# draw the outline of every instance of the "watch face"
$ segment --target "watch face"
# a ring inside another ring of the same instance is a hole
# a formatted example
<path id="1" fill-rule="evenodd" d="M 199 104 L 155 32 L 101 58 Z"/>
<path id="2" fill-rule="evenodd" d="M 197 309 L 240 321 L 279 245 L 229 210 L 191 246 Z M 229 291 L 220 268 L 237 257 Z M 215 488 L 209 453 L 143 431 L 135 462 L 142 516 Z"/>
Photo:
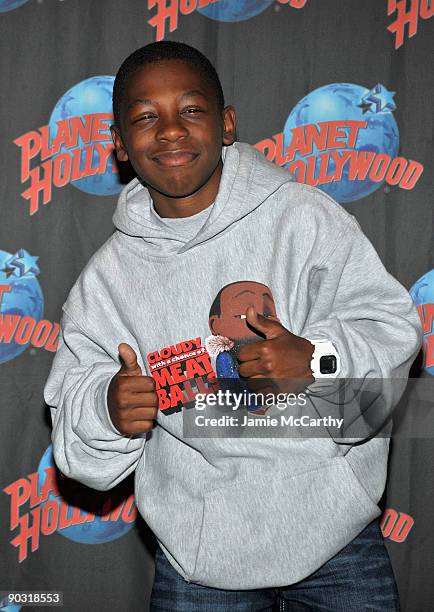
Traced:
<path id="1" fill-rule="evenodd" d="M 337 370 L 337 360 L 335 355 L 325 355 L 320 358 L 320 374 L 334 374 Z"/>

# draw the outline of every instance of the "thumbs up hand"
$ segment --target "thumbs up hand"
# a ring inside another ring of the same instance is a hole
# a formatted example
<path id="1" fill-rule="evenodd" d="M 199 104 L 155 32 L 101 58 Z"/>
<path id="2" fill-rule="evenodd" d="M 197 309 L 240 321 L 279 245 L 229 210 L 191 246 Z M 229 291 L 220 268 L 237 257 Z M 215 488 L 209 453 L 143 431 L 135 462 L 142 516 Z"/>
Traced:
<path id="1" fill-rule="evenodd" d="M 248 306 L 246 313 L 246 321 L 249 327 L 266 339 L 242 346 L 239 350 L 237 356 L 239 363 L 239 375 L 250 380 L 249 387 L 254 387 L 255 392 L 261 386 L 259 381 L 253 386 L 251 379 L 258 379 L 262 378 L 271 379 L 270 382 L 284 392 L 298 393 L 303 390 L 314 381 L 310 365 L 314 347 L 308 340 L 293 334 L 288 330 L 275 318 L 267 318 L 256 312 L 253 306 Z M 276 379 L 283 379 L 280 384 Z"/>
<path id="2" fill-rule="evenodd" d="M 137 356 L 134 350 L 131 346 L 126 343 L 121 343 L 118 347 L 119 354 L 121 361 L 122 366 L 118 374 L 122 376 L 142 376 L 142 372 L 137 360 Z"/>
<path id="3" fill-rule="evenodd" d="M 110 382 L 107 395 L 107 404 L 111 420 L 116 429 L 124 435 L 129 436 L 149 432 L 153 427 L 153 421 L 156 417 L 158 412 L 158 398 L 155 388 L 155 380 L 150 376 L 143 376 L 142 371 L 138 363 L 136 353 L 132 347 L 126 343 L 121 343 L 118 348 L 121 364 L 121 368 Z"/>

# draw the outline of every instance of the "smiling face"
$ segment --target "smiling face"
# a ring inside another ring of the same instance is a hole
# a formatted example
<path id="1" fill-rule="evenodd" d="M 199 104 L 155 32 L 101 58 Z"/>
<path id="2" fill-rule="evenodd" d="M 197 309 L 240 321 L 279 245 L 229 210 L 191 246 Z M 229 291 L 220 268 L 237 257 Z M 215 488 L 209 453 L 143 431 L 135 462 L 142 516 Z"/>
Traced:
<path id="1" fill-rule="evenodd" d="M 121 110 L 121 126 L 112 126 L 112 135 L 119 161 L 129 160 L 136 173 L 146 183 L 159 215 L 168 217 L 189 216 L 209 206 L 214 200 L 218 190 L 222 168 L 221 149 L 223 144 L 230 145 L 235 141 L 235 113 L 233 107 L 226 107 L 223 112 L 219 111 L 215 91 L 195 67 L 180 60 L 164 60 L 157 63 L 147 64 L 135 71 L 128 80 Z"/>
<path id="2" fill-rule="evenodd" d="M 249 327 L 246 321 L 246 311 L 249 306 L 253 306 L 256 311 L 266 317 L 278 320 L 274 300 L 270 290 L 266 285 L 253 281 L 241 281 L 229 285 L 222 290 L 220 297 L 220 315 L 211 315 L 209 320 L 210 328 L 213 334 L 225 336 L 233 340 L 247 342 L 254 338 L 258 340 L 258 335 Z"/>

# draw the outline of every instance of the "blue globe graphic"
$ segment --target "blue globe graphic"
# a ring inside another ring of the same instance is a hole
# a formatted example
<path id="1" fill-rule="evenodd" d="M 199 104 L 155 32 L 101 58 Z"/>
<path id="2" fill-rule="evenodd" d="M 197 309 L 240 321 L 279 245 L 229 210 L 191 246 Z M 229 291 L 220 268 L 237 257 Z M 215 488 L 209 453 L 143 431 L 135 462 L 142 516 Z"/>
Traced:
<path id="1" fill-rule="evenodd" d="M 0 0 L 0 12 L 7 12 L 15 9 L 18 8 L 27 2 L 29 0 Z"/>
<path id="2" fill-rule="evenodd" d="M 411 288 L 409 292 L 416 306 L 419 306 L 425 304 L 434 304 L 434 268 L 421 277 Z M 425 371 L 434 376 L 434 365 L 429 367 L 425 367 Z M 434 334 L 434 330 L 432 328 L 425 336 Z"/>
<path id="3" fill-rule="evenodd" d="M 86 114 L 103 113 L 112 113 L 112 96 L 114 76 L 96 76 L 84 80 L 75 85 L 64 94 L 55 105 L 49 120 L 50 141 L 52 142 L 57 133 L 57 121 L 73 117 L 78 117 Z M 97 174 L 72 181 L 71 184 L 86 193 L 105 196 L 119 193 L 123 186 L 119 181 L 119 174 L 112 171 L 113 153 L 107 161 L 105 172 L 101 174 Z M 82 149 L 81 160 L 81 170 L 84 166 L 85 160 L 85 146 L 101 142 L 105 147 L 110 141 L 103 140 L 86 143 L 79 137 L 78 144 Z M 93 150 L 92 167 L 97 167 L 99 160 L 99 153 Z M 58 155 L 68 151 L 63 145 Z"/>
<path id="4" fill-rule="evenodd" d="M 43 318 L 44 306 L 44 298 L 38 280 L 33 276 L 28 276 L 19 277 L 11 276 L 7 277 L 6 273 L 3 269 L 7 266 L 6 261 L 10 259 L 13 254 L 0 250 L 0 285 L 9 285 L 12 291 L 4 292 L 0 306 L 0 315 L 17 315 L 21 317 L 29 316 L 38 321 Z M 13 341 L 9 343 L 3 342 L 0 343 L 0 364 L 13 359 L 22 353 L 30 344 L 19 344 Z"/>
<path id="5" fill-rule="evenodd" d="M 226 22 L 236 22 L 249 19 L 257 15 L 267 9 L 275 0 L 220 0 L 219 2 L 207 6 L 203 8 L 197 8 L 198 12 L 214 20 Z"/>
<path id="6" fill-rule="evenodd" d="M 19 612 L 20 609 L 21 611 L 21 606 L 18 604 L 12 603 L 8 603 L 8 599 L 7 597 L 1 600 L 0 601 L 0 612 Z"/>
<path id="7" fill-rule="evenodd" d="M 135 522 L 127 523 L 121 519 L 114 521 L 103 521 L 101 516 L 96 515 L 94 519 L 90 522 L 74 525 L 56 530 L 59 534 L 75 542 L 87 544 L 99 544 L 115 540 L 126 534 L 132 527 Z M 52 449 L 52 445 L 50 445 L 45 452 L 38 467 L 38 491 L 40 495 L 46 477 L 45 469 L 55 467 Z M 54 500 L 60 505 L 60 496 L 57 497 L 50 493 L 45 504 L 50 500 Z M 72 516 L 74 506 L 69 506 L 67 514 L 68 519 Z M 87 510 L 83 510 L 83 515 L 87 514 Z"/>
<path id="8" fill-rule="evenodd" d="M 363 114 L 363 110 L 358 106 L 361 102 L 361 98 L 371 91 L 359 85 L 345 83 L 335 83 L 318 88 L 310 93 L 297 103 L 289 115 L 284 127 L 284 151 L 292 140 L 292 128 L 320 122 L 346 120 L 367 121 L 367 128 L 359 130 L 355 150 L 360 151 L 372 151 L 376 153 L 386 153 L 392 158 L 396 157 L 399 147 L 399 134 L 397 125 L 392 113 L 388 111 L 375 113 L 370 111 Z M 341 180 L 317 186 L 340 203 L 346 203 L 361 199 L 377 190 L 384 181 L 378 182 L 371 181 L 368 176 L 363 180 L 348 180 L 348 161 L 343 169 Z M 328 175 L 332 174 L 335 169 L 335 162 L 330 156 L 328 164 Z M 317 174 L 320 160 L 318 149 L 314 143 L 312 154 L 317 155 L 316 162 Z M 297 153 L 293 161 L 304 158 Z M 326 149 L 320 153 L 328 152 L 332 149 Z M 340 151 L 352 149 L 343 147 Z"/>

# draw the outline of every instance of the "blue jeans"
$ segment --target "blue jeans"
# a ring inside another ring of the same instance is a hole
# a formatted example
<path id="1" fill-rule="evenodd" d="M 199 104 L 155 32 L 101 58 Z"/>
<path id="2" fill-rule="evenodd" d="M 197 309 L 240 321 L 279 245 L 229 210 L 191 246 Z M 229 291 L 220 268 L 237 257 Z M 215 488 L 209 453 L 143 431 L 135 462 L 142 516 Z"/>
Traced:
<path id="1" fill-rule="evenodd" d="M 351 542 L 315 572 L 298 583 L 281 587 L 238 591 L 217 589 L 186 582 L 169 563 L 160 548 L 157 549 L 155 561 L 155 574 L 150 607 L 151 612 L 273 612 L 304 612 L 308 611 L 329 612 L 359 612 L 364 611 L 399 612 L 399 602 L 396 584 L 390 561 L 379 525 L 378 518 L 371 523 Z"/>

